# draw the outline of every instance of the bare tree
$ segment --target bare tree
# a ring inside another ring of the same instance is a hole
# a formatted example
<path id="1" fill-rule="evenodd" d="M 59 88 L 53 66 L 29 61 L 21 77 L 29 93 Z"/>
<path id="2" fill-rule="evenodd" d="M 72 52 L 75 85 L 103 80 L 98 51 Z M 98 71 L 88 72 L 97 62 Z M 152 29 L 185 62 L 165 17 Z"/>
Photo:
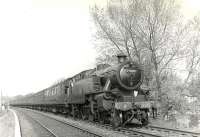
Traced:
<path id="1" fill-rule="evenodd" d="M 183 51 L 184 45 L 181 41 L 184 39 L 187 29 L 182 23 L 181 17 L 179 13 L 179 6 L 175 0 L 123 0 L 111 0 L 108 4 L 106 8 L 100 8 L 96 6 L 91 9 L 91 12 L 97 28 L 96 38 L 104 43 L 99 47 L 104 50 L 111 49 L 115 48 L 115 52 L 119 51 L 127 54 L 130 59 L 137 60 L 139 63 L 144 65 L 148 70 L 150 66 L 152 72 L 147 72 L 147 81 L 151 76 L 151 80 L 155 80 L 157 92 L 156 97 L 159 100 L 161 96 L 161 78 L 164 73 L 174 60 L 180 57 L 179 51 Z"/>
<path id="2" fill-rule="evenodd" d="M 187 43 L 186 42 L 187 46 L 187 55 L 188 55 L 186 59 L 187 66 L 186 67 L 186 68 L 188 72 L 187 76 L 184 82 L 184 84 L 188 84 L 189 81 L 192 75 L 196 75 L 198 73 L 197 69 L 199 69 L 200 61 L 200 21 L 199 17 L 195 16 L 197 17 L 193 17 L 195 18 L 189 22 L 190 29 L 190 33 L 188 34 Z"/>

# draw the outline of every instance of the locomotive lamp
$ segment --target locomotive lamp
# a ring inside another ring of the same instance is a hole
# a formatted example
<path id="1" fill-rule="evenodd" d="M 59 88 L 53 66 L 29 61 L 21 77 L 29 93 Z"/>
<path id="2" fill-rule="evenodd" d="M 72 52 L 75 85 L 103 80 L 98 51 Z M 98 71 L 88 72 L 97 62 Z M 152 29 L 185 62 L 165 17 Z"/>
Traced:
<path id="1" fill-rule="evenodd" d="M 135 98 L 137 97 L 138 93 L 138 92 L 139 91 L 135 90 L 131 93 L 133 94 L 132 97 L 132 103 L 134 104 L 132 104 L 135 108 Z"/>
<path id="2" fill-rule="evenodd" d="M 138 91 L 134 90 L 134 97 L 137 97 L 138 93 Z"/>

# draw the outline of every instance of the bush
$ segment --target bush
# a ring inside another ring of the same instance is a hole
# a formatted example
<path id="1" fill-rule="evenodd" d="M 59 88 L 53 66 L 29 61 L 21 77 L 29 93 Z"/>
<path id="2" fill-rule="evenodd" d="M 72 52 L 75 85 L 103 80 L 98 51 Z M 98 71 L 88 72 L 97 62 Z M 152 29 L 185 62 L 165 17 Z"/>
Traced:
<path id="1" fill-rule="evenodd" d="M 198 115 L 190 115 L 190 120 L 189 127 L 194 127 L 198 126 L 199 122 L 199 120 Z"/>

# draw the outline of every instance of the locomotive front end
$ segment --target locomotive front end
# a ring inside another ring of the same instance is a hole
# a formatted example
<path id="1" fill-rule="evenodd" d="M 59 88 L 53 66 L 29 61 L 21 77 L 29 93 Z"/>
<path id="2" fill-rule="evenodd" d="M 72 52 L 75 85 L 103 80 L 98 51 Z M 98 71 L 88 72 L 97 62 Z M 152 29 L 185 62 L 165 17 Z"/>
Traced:
<path id="1" fill-rule="evenodd" d="M 142 84 L 143 78 L 143 71 L 140 66 L 140 65 L 136 63 L 131 61 L 127 61 L 127 62 L 122 63 L 119 67 L 117 71 L 117 80 L 119 84 L 123 89 L 132 91 L 136 89 Z"/>
<path id="2" fill-rule="evenodd" d="M 143 74 L 143 70 L 141 66 L 136 62 L 132 61 L 126 59 L 126 56 L 122 55 L 118 57 L 118 64 L 114 66 L 112 66 L 106 69 L 100 73 L 101 80 L 103 87 L 103 93 L 101 94 L 96 95 L 95 98 L 99 107 L 99 108 L 103 108 L 101 113 L 105 115 L 104 112 L 108 112 L 111 116 L 111 122 L 115 127 L 120 125 L 124 125 L 128 123 L 139 123 L 145 126 L 148 122 L 148 117 L 149 103 L 147 97 L 147 91 L 141 89 L 141 83 L 142 85 L 144 75 Z M 103 115 L 102 118 L 106 118 Z M 136 122 L 133 121 L 138 121 Z"/>
<path id="3" fill-rule="evenodd" d="M 142 102 L 144 102 L 146 96 L 145 96 L 144 92 L 140 87 L 143 81 L 143 70 L 141 66 L 135 62 L 129 61 L 126 62 L 122 63 L 119 67 L 117 73 L 117 79 L 119 86 L 120 84 L 120 89 L 118 93 L 117 94 L 121 95 L 116 100 L 115 104 L 115 108 L 122 111 L 125 111 L 133 109 L 135 107 L 134 105 L 140 106 L 140 107 L 145 105 L 141 105 Z"/>
<path id="4" fill-rule="evenodd" d="M 120 124 L 124 125 L 128 123 L 135 123 L 143 125 L 146 125 L 148 122 L 148 113 L 150 106 L 147 97 L 146 91 L 140 88 L 141 84 L 142 84 L 144 75 L 143 74 L 143 70 L 141 66 L 137 63 L 132 61 L 125 61 L 125 62 L 120 63 L 116 73 L 117 77 L 118 85 L 120 86 L 119 90 L 117 94 L 119 95 L 116 99 L 114 105 L 113 118 L 113 122 L 114 126 L 116 126 Z"/>

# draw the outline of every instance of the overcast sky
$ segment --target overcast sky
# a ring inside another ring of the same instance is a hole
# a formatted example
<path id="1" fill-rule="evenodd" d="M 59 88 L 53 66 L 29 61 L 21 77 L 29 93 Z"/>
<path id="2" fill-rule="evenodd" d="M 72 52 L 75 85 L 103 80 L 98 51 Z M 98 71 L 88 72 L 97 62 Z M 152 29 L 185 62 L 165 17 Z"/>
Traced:
<path id="1" fill-rule="evenodd" d="M 95 3 L 102 4 L 102 0 L 24 0 L 1 0 L 0 3 L 0 90 L 2 90 L 4 95 L 12 96 L 21 94 L 23 95 L 32 92 L 36 92 L 51 85 L 60 78 L 66 78 L 86 69 L 93 68 L 95 65 L 96 52 L 92 43 L 92 33 L 93 29 L 91 19 L 89 13 L 89 6 Z M 185 13 L 186 17 L 190 17 L 195 14 L 200 7 L 200 0 L 184 0 L 184 6 L 183 10 Z"/>

